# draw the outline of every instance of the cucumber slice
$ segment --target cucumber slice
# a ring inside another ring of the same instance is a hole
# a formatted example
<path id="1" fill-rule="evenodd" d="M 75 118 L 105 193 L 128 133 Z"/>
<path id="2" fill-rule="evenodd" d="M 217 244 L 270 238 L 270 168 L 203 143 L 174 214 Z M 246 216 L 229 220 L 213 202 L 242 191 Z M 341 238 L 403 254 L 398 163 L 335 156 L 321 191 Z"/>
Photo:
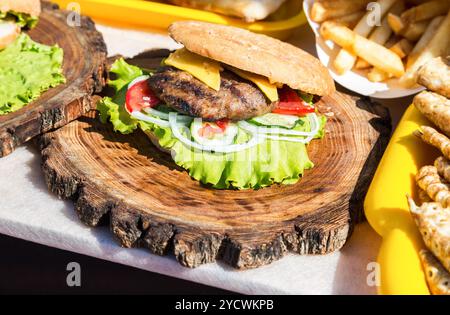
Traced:
<path id="1" fill-rule="evenodd" d="M 221 133 L 214 133 L 211 138 L 207 138 L 200 135 L 199 133 L 202 128 L 208 125 L 216 129 L 220 129 L 215 123 L 211 122 L 203 122 L 202 119 L 195 119 L 191 124 L 190 130 L 193 138 L 196 142 L 202 145 L 212 146 L 217 145 L 229 145 L 233 144 L 235 139 L 238 132 L 238 126 L 234 123 L 229 123 L 225 131 Z"/>
<path id="2" fill-rule="evenodd" d="M 249 122 L 261 126 L 272 126 L 281 127 L 289 129 L 291 129 L 295 127 L 297 123 L 303 123 L 303 121 L 299 117 L 291 115 L 287 115 L 271 113 L 270 113 L 250 119 Z"/>

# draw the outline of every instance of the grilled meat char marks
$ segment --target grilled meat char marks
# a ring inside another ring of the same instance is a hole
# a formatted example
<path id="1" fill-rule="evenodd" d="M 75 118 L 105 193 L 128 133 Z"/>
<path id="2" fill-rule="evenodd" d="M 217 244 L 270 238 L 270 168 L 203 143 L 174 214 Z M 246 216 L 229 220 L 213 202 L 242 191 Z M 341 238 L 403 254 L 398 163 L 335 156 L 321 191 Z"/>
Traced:
<path id="1" fill-rule="evenodd" d="M 221 87 L 219 91 L 216 91 L 205 84 L 188 73 L 171 67 L 163 67 L 158 70 L 149 80 L 150 87 L 158 97 L 170 107 L 182 113 L 212 121 L 223 119 L 239 120 L 243 120 L 258 116 L 272 111 L 277 103 L 271 103 L 259 89 L 252 83 L 243 79 L 229 71 L 225 71 L 221 72 Z"/>

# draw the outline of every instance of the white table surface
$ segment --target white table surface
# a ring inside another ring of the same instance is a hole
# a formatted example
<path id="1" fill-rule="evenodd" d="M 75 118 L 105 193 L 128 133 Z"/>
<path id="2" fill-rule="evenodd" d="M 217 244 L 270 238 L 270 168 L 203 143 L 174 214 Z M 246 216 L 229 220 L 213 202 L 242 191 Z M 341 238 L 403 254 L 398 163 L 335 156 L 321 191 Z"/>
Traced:
<path id="1" fill-rule="evenodd" d="M 367 264 L 375 261 L 381 240 L 367 223 L 357 225 L 354 232 L 342 250 L 325 256 L 301 256 L 291 254 L 272 264 L 253 270 L 237 271 L 221 263 L 204 265 L 196 269 L 188 269 L 179 265 L 173 257 L 161 257 L 151 254 L 146 249 L 122 249 L 115 241 L 108 227 L 90 228 L 81 224 L 76 216 L 71 202 L 59 200 L 47 191 L 40 167 L 40 153 L 32 145 L 28 144 L 19 148 L 11 155 L 0 160 L 0 233 L 26 240 L 107 260 L 154 272 L 246 294 L 376 294 L 376 287 L 367 286 Z M 103 33 L 108 46 L 110 55 L 121 54 L 130 57 L 150 48 L 175 48 L 179 46 L 160 31 L 147 32 L 126 30 L 103 26 L 98 26 L 99 30 Z M 307 25 L 297 31 L 291 42 L 314 54 L 314 37 Z M 402 114 L 412 98 L 405 98 L 380 102 L 391 109 L 394 126 Z"/>

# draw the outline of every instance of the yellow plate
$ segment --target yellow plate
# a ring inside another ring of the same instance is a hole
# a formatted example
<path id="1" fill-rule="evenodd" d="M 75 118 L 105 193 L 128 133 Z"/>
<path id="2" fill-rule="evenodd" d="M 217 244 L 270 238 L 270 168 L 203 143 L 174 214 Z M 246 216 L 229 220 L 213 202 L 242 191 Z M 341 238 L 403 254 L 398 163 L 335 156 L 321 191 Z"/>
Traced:
<path id="1" fill-rule="evenodd" d="M 420 167 L 431 164 L 438 155 L 437 151 L 414 136 L 412 132 L 422 126 L 431 124 L 411 105 L 407 110 L 394 133 L 376 172 L 366 197 L 364 206 L 367 219 L 376 232 L 382 236 L 383 240 L 378 258 L 381 270 L 381 285 L 379 289 L 379 294 L 429 294 L 418 253 L 420 249 L 424 247 L 420 234 L 409 212 L 405 195 L 410 194 L 416 201 L 417 192 L 414 178 Z"/>
<path id="2" fill-rule="evenodd" d="M 132 0 L 79 0 L 75 2 L 71 0 L 53 0 L 65 9 L 71 9 L 75 7 L 68 7 L 69 4 L 77 4 L 81 10 L 81 14 L 89 16 L 102 23 L 145 28 L 160 28 L 165 30 L 172 22 L 182 20 L 198 20 L 220 24 L 238 26 L 258 33 L 262 33 L 282 39 L 286 39 L 291 35 L 293 30 L 306 23 L 306 19 L 301 8 L 301 2 L 297 0 L 288 0 L 281 8 L 265 21 L 251 23 L 247 23 L 241 20 L 210 12 L 162 3 L 152 1 Z"/>

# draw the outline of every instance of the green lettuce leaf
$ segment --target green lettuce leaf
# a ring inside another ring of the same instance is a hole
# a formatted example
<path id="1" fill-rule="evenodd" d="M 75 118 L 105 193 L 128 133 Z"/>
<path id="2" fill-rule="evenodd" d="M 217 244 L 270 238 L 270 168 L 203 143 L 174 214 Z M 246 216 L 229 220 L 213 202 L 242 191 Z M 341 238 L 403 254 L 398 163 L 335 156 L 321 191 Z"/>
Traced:
<path id="1" fill-rule="evenodd" d="M 116 79 L 109 79 L 108 85 L 114 88 L 117 93 L 119 91 L 125 87 L 132 81 L 145 73 L 138 67 L 126 63 L 124 59 L 120 58 L 112 64 L 110 71 Z"/>
<path id="2" fill-rule="evenodd" d="M 38 17 L 34 17 L 28 14 L 11 11 L 9 12 L 0 12 L 0 20 L 5 19 L 12 19 L 22 28 L 27 28 L 31 29 L 31 28 L 35 27 L 38 22 Z"/>
<path id="3" fill-rule="evenodd" d="M 114 83 L 116 87 L 121 87 L 114 98 L 105 98 L 99 102 L 98 109 L 103 122 L 110 121 L 113 125 L 115 130 L 124 133 L 129 133 L 139 128 L 149 135 L 155 135 L 161 147 L 170 150 L 175 163 L 188 171 L 191 177 L 205 184 L 217 189 L 247 189 L 252 188 L 257 189 L 277 183 L 282 184 L 291 184 L 296 183 L 307 169 L 311 169 L 314 165 L 308 156 L 306 145 L 292 142 L 267 140 L 257 146 L 239 152 L 229 153 L 215 153 L 196 150 L 186 146 L 172 135 L 171 129 L 154 124 L 135 120 L 128 115 L 124 108 L 126 88 L 126 84 L 141 74 L 131 66 L 127 69 L 126 63 L 122 59 L 118 66 L 121 70 L 115 72 L 118 80 L 122 80 L 120 84 Z M 236 143 L 244 143 L 251 137 L 244 131 L 240 129 L 237 136 Z M 297 125 L 294 129 L 300 131 L 307 131 L 310 127 L 309 119 L 303 119 L 303 123 Z M 320 131 L 316 137 L 320 138 L 324 136 L 324 127 L 326 120 L 323 115 L 320 119 L 321 126 Z M 127 79 L 121 78 L 121 73 L 127 74 Z M 188 131 L 183 131 L 186 136 Z"/>
<path id="4" fill-rule="evenodd" d="M 124 59 L 122 58 L 116 60 L 111 67 L 110 75 L 115 77 L 115 79 L 110 79 L 108 85 L 116 91 L 114 98 L 106 97 L 99 101 L 97 108 L 100 114 L 100 118 L 103 123 L 105 123 L 109 120 L 113 125 L 114 131 L 126 134 L 132 133 L 138 126 L 138 122 L 129 115 L 124 106 L 127 88 L 127 85 L 136 78 L 144 74 L 140 68 L 126 63 Z"/>
<path id="5" fill-rule="evenodd" d="M 27 34 L 21 34 L 16 41 L 0 52 L 0 93 L 0 115 L 16 111 L 23 107 L 40 96 L 42 92 L 65 82 L 65 78 L 62 72 L 63 54 L 63 50 L 55 45 L 51 47 L 34 42 Z"/>

